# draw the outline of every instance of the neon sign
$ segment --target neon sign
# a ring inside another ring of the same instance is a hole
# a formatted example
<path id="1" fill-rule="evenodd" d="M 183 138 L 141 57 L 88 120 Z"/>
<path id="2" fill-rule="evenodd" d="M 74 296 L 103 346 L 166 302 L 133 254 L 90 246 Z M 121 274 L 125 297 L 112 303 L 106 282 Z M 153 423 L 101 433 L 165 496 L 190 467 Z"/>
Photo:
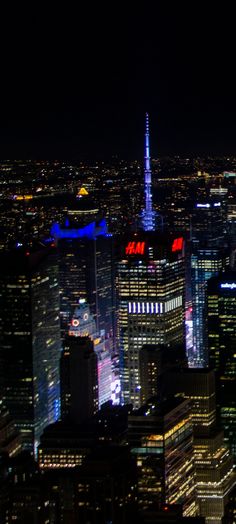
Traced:
<path id="1" fill-rule="evenodd" d="M 72 322 L 71 323 L 73 327 L 78 327 L 80 323 L 78 319 L 72 319 Z"/>
<path id="2" fill-rule="evenodd" d="M 138 242 L 132 241 L 128 243 L 125 249 L 126 256 L 127 255 L 133 255 L 138 254 L 142 255 L 144 254 L 145 246 L 145 242 Z"/>
<path id="3" fill-rule="evenodd" d="M 174 239 L 174 240 L 172 244 L 172 249 L 171 247 L 172 252 L 181 251 L 183 247 L 183 237 L 181 237 Z"/>
<path id="4" fill-rule="evenodd" d="M 236 289 L 236 283 L 221 283 L 221 286 L 219 287 L 229 289 L 231 290 Z"/>

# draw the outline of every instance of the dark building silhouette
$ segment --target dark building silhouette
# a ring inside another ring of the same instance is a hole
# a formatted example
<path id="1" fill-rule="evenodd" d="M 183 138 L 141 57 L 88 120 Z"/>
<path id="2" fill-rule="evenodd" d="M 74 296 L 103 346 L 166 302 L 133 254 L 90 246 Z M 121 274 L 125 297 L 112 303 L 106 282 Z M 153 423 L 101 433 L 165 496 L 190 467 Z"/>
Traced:
<path id="1" fill-rule="evenodd" d="M 67 416 L 76 423 L 80 423 L 92 417 L 98 410 L 98 385 L 97 362 L 97 356 L 94 350 L 94 345 L 92 340 L 88 337 L 76 337 L 68 336 L 64 341 L 60 364 L 61 374 L 61 397 L 62 413 L 63 417 Z"/>
<path id="2" fill-rule="evenodd" d="M 147 402 L 152 397 L 157 396 L 160 400 L 164 398 L 165 390 L 165 375 L 168 370 L 175 369 L 177 366 L 183 368 L 187 367 L 187 359 L 184 346 L 183 344 L 174 344 L 164 345 L 159 344 L 157 345 L 144 345 L 139 354 L 140 364 L 140 373 L 141 399 L 143 404 Z"/>
<path id="3" fill-rule="evenodd" d="M 135 460 L 132 456 L 128 447 L 104 446 L 94 450 L 91 454 L 87 456 L 78 472 L 78 489 L 77 494 L 78 518 L 80 523 L 94 522 L 101 524 L 105 522 L 111 522 L 115 524 L 124 524 L 132 521 L 136 507 L 135 501 L 136 497 L 136 464 Z"/>

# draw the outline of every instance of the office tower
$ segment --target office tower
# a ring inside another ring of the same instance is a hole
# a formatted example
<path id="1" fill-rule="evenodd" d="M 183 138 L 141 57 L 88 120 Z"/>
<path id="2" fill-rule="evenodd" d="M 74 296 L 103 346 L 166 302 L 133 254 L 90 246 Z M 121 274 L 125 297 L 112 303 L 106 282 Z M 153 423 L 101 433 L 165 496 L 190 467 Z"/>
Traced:
<path id="1" fill-rule="evenodd" d="M 191 400 L 191 417 L 195 435 L 200 431 L 201 434 L 208 435 L 210 430 L 215 427 L 216 421 L 216 402 L 215 379 L 215 375 L 214 370 L 194 368 L 196 369 L 180 368 L 176 366 L 176 368 L 170 369 L 165 373 L 165 376 L 163 381 L 164 395 L 176 394 L 181 395 L 186 399 Z"/>
<path id="2" fill-rule="evenodd" d="M 208 201 L 197 202 L 192 213 L 191 242 L 191 269 L 193 321 L 193 349 L 189 356 L 189 363 L 191 367 L 205 367 L 208 363 L 208 358 L 206 350 L 205 316 L 206 298 L 206 283 L 209 278 L 215 276 L 229 264 L 229 252 L 225 246 L 226 220 L 225 211 L 221 201 L 217 201 L 211 197 Z"/>
<path id="3" fill-rule="evenodd" d="M 81 423 L 94 415 L 98 409 L 98 379 L 97 356 L 95 352 L 93 343 L 88 336 L 77 337 L 69 336 L 64 340 L 63 351 L 61 355 L 61 396 L 62 412 L 63 416 L 67 416 L 73 421 L 77 423 Z"/>
<path id="4" fill-rule="evenodd" d="M 21 435 L 23 447 L 31 451 L 36 450 L 41 433 L 46 425 L 56 420 L 60 414 L 59 369 L 60 349 L 59 290 L 57 264 L 57 259 L 52 250 L 43 248 L 31 252 L 19 249 L 1 255 L 0 296 L 0 387 L 2 400 Z"/>
<path id="5" fill-rule="evenodd" d="M 79 303 L 74 312 L 70 327 L 68 332 L 69 336 L 73 336 L 77 337 L 82 336 L 87 336 L 92 340 L 97 359 L 98 392 L 98 405 L 100 409 L 102 404 L 110 400 L 111 398 L 112 375 L 111 356 L 109 349 L 106 347 L 106 343 L 105 337 L 99 334 L 96 329 L 96 325 L 94 317 L 90 312 L 90 307 L 85 301 L 85 299 L 80 299 Z"/>
<path id="6" fill-rule="evenodd" d="M 0 454 L 6 454 L 10 457 L 14 456 L 21 451 L 21 442 L 19 432 L 16 431 L 14 424 L 10 417 L 8 412 L 2 408 L 1 400 L 0 402 Z"/>
<path id="7" fill-rule="evenodd" d="M 94 445 L 94 440 L 95 434 L 88 430 L 86 423 L 78 424 L 72 421 L 67 418 L 50 425 L 45 428 L 41 437 L 40 438 L 40 444 L 38 450 L 38 458 L 39 468 L 44 471 L 59 470 L 70 468 L 76 468 L 81 465 L 84 459 Z"/>
<path id="8" fill-rule="evenodd" d="M 158 395 L 159 391 L 159 380 L 162 372 L 163 358 L 162 354 L 163 346 L 152 346 L 144 345 L 141 349 L 139 355 L 140 374 L 141 398 L 141 404 L 144 404 L 151 398 Z"/>
<path id="9" fill-rule="evenodd" d="M 231 493 L 230 491 L 228 503 L 225 509 L 225 511 L 224 516 L 222 520 L 222 524 L 235 524 L 236 514 L 236 486 Z"/>
<path id="10" fill-rule="evenodd" d="M 195 476 L 193 459 L 192 434 L 192 426 L 190 416 L 189 401 L 173 398 L 161 403 L 154 399 L 129 415 L 128 420 L 128 438 L 132 453 L 136 458 L 138 470 L 138 502 L 141 509 L 149 508 L 152 503 L 161 506 L 168 504 L 183 504 L 183 516 L 194 516 L 198 514 L 198 508 L 195 493 Z"/>
<path id="11" fill-rule="evenodd" d="M 85 299 L 88 304 L 95 319 L 97 332 L 105 338 L 106 347 L 113 353 L 115 346 L 115 314 L 114 281 L 113 265 L 114 261 L 113 246 L 113 237 L 108 233 L 105 220 L 95 221 L 81 227 L 79 220 L 76 222 L 70 218 L 66 219 L 65 225 L 54 224 L 52 228 L 52 234 L 58 247 L 59 259 L 61 310 L 61 320 L 62 338 L 67 334 L 69 325 L 75 308 L 78 304 L 80 299 Z"/>
<path id="12" fill-rule="evenodd" d="M 184 282 L 184 242 L 182 237 L 177 238 L 150 231 L 141 232 L 131 235 L 123 241 L 121 258 L 118 263 L 117 274 L 118 309 L 118 332 L 120 348 L 120 362 L 122 395 L 124 403 L 132 403 L 136 409 L 140 406 L 140 374 L 139 353 L 144 345 L 173 344 L 183 343 Z"/>
<path id="13" fill-rule="evenodd" d="M 216 420 L 215 383 L 214 371 L 207 369 L 185 369 L 183 370 L 169 373 L 166 377 L 165 385 L 168 392 L 177 394 L 190 402 L 190 415 L 193 426 L 193 445 L 194 459 L 196 474 L 196 491 L 200 509 L 200 515 L 204 516 L 207 524 L 213 522 L 216 524 L 221 524 L 225 508 L 228 502 L 229 493 L 233 490 L 236 480 L 233 465 L 233 459 L 229 450 L 224 443 L 222 430 L 217 429 Z"/>
<path id="14" fill-rule="evenodd" d="M 236 379 L 236 364 L 235 360 L 236 348 L 236 271 L 227 271 L 208 281 L 207 298 L 207 323 L 208 341 L 209 363 L 216 371 L 217 389 L 217 403 L 221 424 L 224 429 L 226 443 L 229 446 L 236 460 L 236 401 L 235 397 Z"/>
<path id="15" fill-rule="evenodd" d="M 165 379 L 166 373 L 172 369 L 179 368 L 183 368 L 187 367 L 187 361 L 184 344 L 171 344 L 167 345 L 150 345 L 143 346 L 139 353 L 140 367 L 141 403 L 144 404 L 152 397 L 158 397 L 160 400 L 164 398 L 165 394 Z"/>

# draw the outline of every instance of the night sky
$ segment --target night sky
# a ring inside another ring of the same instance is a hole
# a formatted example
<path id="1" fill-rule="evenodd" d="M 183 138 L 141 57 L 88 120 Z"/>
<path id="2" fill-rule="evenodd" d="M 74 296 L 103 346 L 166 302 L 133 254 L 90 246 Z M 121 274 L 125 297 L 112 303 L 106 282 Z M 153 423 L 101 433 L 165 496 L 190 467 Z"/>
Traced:
<path id="1" fill-rule="evenodd" d="M 234 15 L 226 1 L 221 11 L 212 1 L 212 11 L 207 13 L 199 2 L 183 3 L 175 2 L 145 2 L 128 10 L 125 2 L 110 2 L 108 9 L 103 2 L 96 9 L 92 3 L 87 2 L 83 11 L 78 12 L 69 6 L 48 12 L 39 5 L 34 11 L 8 13 L 1 18 L 1 95 L 0 144 L 1 158 L 59 158 L 67 160 L 96 159 L 108 160 L 113 155 L 126 159 L 142 158 L 144 118 L 145 110 L 150 112 L 152 157 L 170 154 L 190 155 L 205 154 L 236 154 L 236 89 L 234 80 L 236 41 Z"/>

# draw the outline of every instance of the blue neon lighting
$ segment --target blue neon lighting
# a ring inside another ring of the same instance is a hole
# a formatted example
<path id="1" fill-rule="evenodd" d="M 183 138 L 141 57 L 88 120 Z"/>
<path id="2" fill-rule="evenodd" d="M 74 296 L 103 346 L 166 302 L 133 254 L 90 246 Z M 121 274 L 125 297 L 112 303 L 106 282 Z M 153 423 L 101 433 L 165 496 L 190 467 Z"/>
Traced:
<path id="1" fill-rule="evenodd" d="M 60 223 L 53 223 L 51 230 L 51 234 L 55 240 L 66 238 L 70 239 L 77 238 L 87 238 L 94 239 L 98 236 L 107 236 L 108 234 L 106 220 L 102 219 L 97 225 L 95 221 L 81 228 L 76 229 L 72 228 L 67 229 L 61 228 Z"/>

